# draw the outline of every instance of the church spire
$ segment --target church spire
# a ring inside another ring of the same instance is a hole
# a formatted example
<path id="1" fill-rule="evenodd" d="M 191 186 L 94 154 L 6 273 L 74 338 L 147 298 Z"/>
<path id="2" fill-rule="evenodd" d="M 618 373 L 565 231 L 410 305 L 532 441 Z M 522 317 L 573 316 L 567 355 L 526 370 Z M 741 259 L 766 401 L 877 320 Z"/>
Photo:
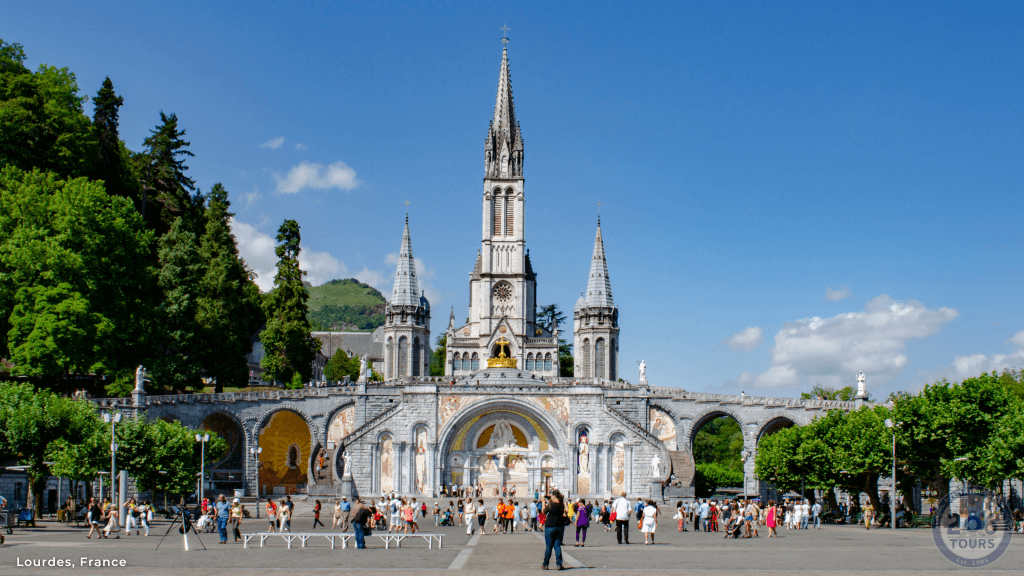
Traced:
<path id="1" fill-rule="evenodd" d="M 600 223 L 600 219 L 598 219 L 597 229 L 586 294 L 585 302 L 588 307 L 615 308 L 614 304 L 606 260 Z"/>
<path id="2" fill-rule="evenodd" d="M 412 252 L 408 218 L 407 213 L 399 256 L 390 305 L 395 306 L 404 305 L 415 306 L 420 305 L 420 294 L 415 271 L 415 265 Z"/>
<path id="3" fill-rule="evenodd" d="M 485 145 L 485 169 L 487 177 L 514 178 L 522 176 L 523 142 L 515 114 L 508 59 L 507 37 L 502 39 L 504 44 L 493 118 L 491 120 Z"/>

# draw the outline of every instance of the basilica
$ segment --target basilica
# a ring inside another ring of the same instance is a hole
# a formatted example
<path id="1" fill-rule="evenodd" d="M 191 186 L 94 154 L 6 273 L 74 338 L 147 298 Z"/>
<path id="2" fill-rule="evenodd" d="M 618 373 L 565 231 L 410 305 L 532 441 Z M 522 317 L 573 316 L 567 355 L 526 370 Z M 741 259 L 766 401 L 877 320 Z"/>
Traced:
<path id="1" fill-rule="evenodd" d="M 287 390 L 149 397 L 140 386 L 130 398 L 98 399 L 99 410 L 136 412 L 216 432 L 228 440 L 229 450 L 207 460 L 215 490 L 241 490 L 251 496 L 302 493 L 329 496 L 396 493 L 434 497 L 449 484 L 480 486 L 488 497 L 514 487 L 520 494 L 540 494 L 557 487 L 574 495 L 597 497 L 623 494 L 666 498 L 693 495 L 694 464 L 690 447 L 702 425 L 722 416 L 735 418 L 743 435 L 744 493 L 761 493 L 766 485 L 754 477 L 754 457 L 759 439 L 789 425 L 805 424 L 830 409 L 854 409 L 854 402 L 737 396 L 687 392 L 687 384 L 670 376 L 653 386 L 642 373 L 635 384 L 620 375 L 618 309 L 613 299 L 599 221 L 589 275 L 573 311 L 574 377 L 560 378 L 558 347 L 561 326 L 540 324 L 536 315 L 536 277 L 525 242 L 524 140 L 514 109 L 507 46 L 502 51 L 494 113 L 485 137 L 481 245 L 470 275 L 468 320 L 459 324 L 452 310 L 446 329 L 445 376 L 429 376 L 431 307 L 417 281 L 407 216 L 385 326 L 359 340 L 316 332 L 324 346 L 345 347 L 381 370 L 383 381 L 374 381 L 365 370 L 357 381 Z"/>
<path id="2" fill-rule="evenodd" d="M 468 322 L 459 326 L 452 310 L 446 331 L 447 353 L 444 375 L 460 379 L 487 367 L 513 368 L 543 378 L 559 377 L 559 326 L 544 326 L 537 322 L 536 277 L 526 245 L 526 197 L 524 171 L 524 142 L 520 125 L 516 118 L 506 44 L 502 54 L 494 112 L 485 138 L 482 200 L 481 245 L 470 276 Z M 383 330 L 383 374 L 386 381 L 429 374 L 430 306 L 417 283 L 407 216 L 391 297 Z M 574 309 L 575 376 L 585 379 L 618 380 L 618 311 L 613 300 L 599 221 L 588 281 Z"/>

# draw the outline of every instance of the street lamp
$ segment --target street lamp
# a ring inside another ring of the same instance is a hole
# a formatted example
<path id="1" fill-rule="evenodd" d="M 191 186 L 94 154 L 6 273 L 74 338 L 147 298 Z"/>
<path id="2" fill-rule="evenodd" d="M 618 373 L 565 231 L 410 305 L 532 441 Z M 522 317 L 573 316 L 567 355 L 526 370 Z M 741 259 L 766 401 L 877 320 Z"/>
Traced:
<path id="1" fill-rule="evenodd" d="M 250 452 L 255 460 L 256 466 L 256 473 L 257 501 L 256 505 L 257 519 L 260 519 L 259 513 L 260 509 L 259 500 L 260 493 L 259 492 L 260 487 L 259 480 L 259 468 L 260 470 L 259 456 L 262 451 L 262 447 L 251 447 Z"/>
<path id="2" fill-rule="evenodd" d="M 117 488 L 116 455 L 117 447 L 115 435 L 115 431 L 116 423 L 120 422 L 123 415 L 119 412 L 112 414 L 108 412 L 103 414 L 103 421 L 111 424 L 111 467 L 110 471 L 111 483 L 111 503 L 120 514 L 121 509 L 117 497 Z"/>
<path id="3" fill-rule="evenodd" d="M 201 442 L 201 465 L 199 489 L 198 495 L 199 505 L 201 506 L 204 495 L 205 485 L 205 445 L 210 439 L 209 433 L 205 434 L 195 434 L 195 439 L 197 442 Z"/>
<path id="4" fill-rule="evenodd" d="M 896 514 L 896 429 L 901 426 L 903 422 L 895 423 L 889 418 L 884 421 L 886 428 L 891 428 L 893 432 L 892 453 L 892 488 L 890 496 L 890 517 L 891 529 L 897 529 Z"/>
<path id="5" fill-rule="evenodd" d="M 742 487 L 743 493 L 743 498 L 746 499 L 746 492 L 747 488 L 746 479 L 746 469 L 745 464 L 747 460 L 748 455 L 747 451 L 743 451 L 741 458 L 741 463 L 743 470 L 743 483 Z"/>

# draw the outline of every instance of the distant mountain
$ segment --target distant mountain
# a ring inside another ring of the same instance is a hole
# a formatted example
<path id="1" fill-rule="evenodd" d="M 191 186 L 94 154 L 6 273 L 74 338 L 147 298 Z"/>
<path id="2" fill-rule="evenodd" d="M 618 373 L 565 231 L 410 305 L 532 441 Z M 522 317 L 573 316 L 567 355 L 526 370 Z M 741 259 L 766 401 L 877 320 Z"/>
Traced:
<path id="1" fill-rule="evenodd" d="M 310 297 L 308 304 L 309 310 L 308 318 L 315 329 L 337 331 L 371 331 L 383 325 L 386 300 L 378 290 L 355 279 L 335 279 L 320 286 L 306 287 Z"/>

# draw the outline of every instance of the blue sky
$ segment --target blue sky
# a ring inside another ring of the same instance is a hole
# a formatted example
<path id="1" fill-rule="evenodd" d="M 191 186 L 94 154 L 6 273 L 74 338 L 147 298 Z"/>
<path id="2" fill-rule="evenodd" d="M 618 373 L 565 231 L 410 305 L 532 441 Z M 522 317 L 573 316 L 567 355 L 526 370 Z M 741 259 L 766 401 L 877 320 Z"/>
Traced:
<path id="1" fill-rule="evenodd" d="M 237 235 L 246 258 L 258 271 L 273 269 L 272 238 L 284 218 L 295 218 L 302 228 L 306 267 L 314 283 L 353 275 L 389 293 L 408 198 L 414 251 L 433 306 L 435 335 L 446 326 L 449 308 L 466 316 L 469 274 L 479 245 L 484 137 L 492 113 L 501 52 L 499 26 L 509 25 L 512 83 L 525 141 L 527 242 L 538 277 L 538 299 L 569 311 L 586 282 L 599 202 L 615 300 L 620 309 L 622 373 L 635 381 L 636 362 L 645 357 L 652 384 L 715 392 L 787 396 L 820 384 L 855 384 L 855 371 L 864 370 L 874 395 L 1024 363 L 1020 225 L 1024 156 L 1024 5 L 1019 3 L 851 2 L 578 3 L 574 2 L 426 3 L 36 3 L 7 4 L 0 25 L 0 38 L 24 44 L 31 67 L 44 63 L 72 68 L 84 93 L 93 95 L 108 74 L 126 101 L 121 114 L 122 137 L 137 150 L 162 111 L 176 112 L 192 143 L 191 173 L 203 190 L 220 181 L 233 194 Z"/>

